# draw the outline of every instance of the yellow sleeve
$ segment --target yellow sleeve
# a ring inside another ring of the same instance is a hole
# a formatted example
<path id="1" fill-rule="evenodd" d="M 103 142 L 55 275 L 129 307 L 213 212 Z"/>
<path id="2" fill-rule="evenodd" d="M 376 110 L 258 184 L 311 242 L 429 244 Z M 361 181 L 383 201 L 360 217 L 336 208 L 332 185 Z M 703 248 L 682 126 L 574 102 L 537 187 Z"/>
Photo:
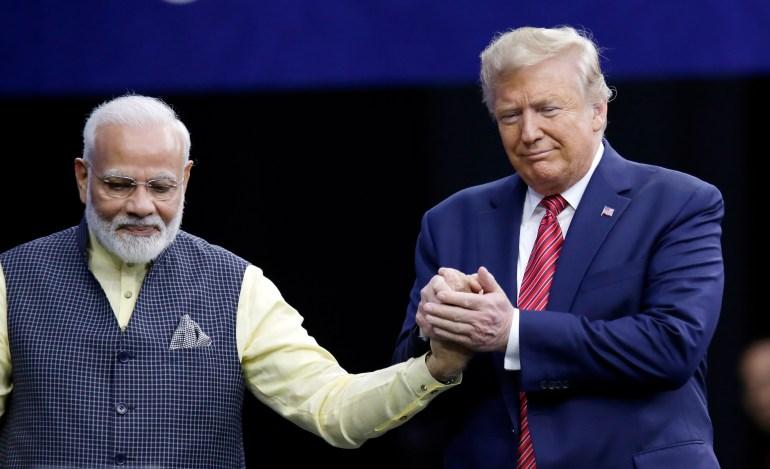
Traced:
<path id="1" fill-rule="evenodd" d="M 8 311 L 6 285 L 2 266 L 0 266 L 0 417 L 4 414 L 6 400 L 12 389 L 13 385 L 11 381 L 11 376 L 12 368 L 8 336 L 7 317 Z"/>
<path id="2" fill-rule="evenodd" d="M 239 300 L 236 331 L 239 354 L 246 383 L 252 393 L 262 402 L 299 426 L 320 436 L 334 446 L 352 448 L 360 446 L 367 439 L 376 437 L 405 422 L 449 386 L 441 384 L 431 376 L 422 357 L 369 373 L 349 374 L 340 366 L 332 355 L 315 341 L 302 326 L 303 317 L 284 300 L 275 286 L 257 267 L 249 266 L 246 271 Z"/>

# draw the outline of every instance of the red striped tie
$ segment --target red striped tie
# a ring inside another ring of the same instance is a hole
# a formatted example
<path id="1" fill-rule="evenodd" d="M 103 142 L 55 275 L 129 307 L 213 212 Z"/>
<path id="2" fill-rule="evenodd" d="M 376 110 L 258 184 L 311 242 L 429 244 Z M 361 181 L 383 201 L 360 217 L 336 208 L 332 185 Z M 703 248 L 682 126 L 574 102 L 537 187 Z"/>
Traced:
<path id="1" fill-rule="evenodd" d="M 558 223 L 557 216 L 567 205 L 566 201 L 561 195 L 555 194 L 544 198 L 539 204 L 545 208 L 546 212 L 539 225 L 536 241 L 525 270 L 518 298 L 518 309 L 523 310 L 543 310 L 548 302 L 550 289 L 557 262 L 563 243 L 562 231 Z M 520 422 L 521 426 L 517 458 L 517 469 L 536 469 L 534 448 L 529 429 L 527 413 L 527 395 L 520 390 Z"/>

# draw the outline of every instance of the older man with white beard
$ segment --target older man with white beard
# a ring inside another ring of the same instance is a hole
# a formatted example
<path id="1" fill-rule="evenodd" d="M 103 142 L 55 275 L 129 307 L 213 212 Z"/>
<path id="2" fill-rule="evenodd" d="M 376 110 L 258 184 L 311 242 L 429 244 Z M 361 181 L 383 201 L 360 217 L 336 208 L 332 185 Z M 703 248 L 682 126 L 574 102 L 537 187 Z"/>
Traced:
<path id="1" fill-rule="evenodd" d="M 406 421 L 443 390 L 455 384 L 470 357 L 468 351 L 433 340 L 429 354 L 382 370 L 350 376 L 301 326 L 302 319 L 258 268 L 231 253 L 178 229 L 191 169 L 189 132 L 169 107 L 157 99 L 133 95 L 106 102 L 93 111 L 84 128 L 84 155 L 75 160 L 75 173 L 81 201 L 87 204 L 82 224 L 0 253 L 0 413 L 4 418 L 0 432 L 0 467 L 97 467 L 126 464 L 145 467 L 244 467 L 240 417 L 244 387 L 280 414 L 336 446 L 355 447 Z"/>

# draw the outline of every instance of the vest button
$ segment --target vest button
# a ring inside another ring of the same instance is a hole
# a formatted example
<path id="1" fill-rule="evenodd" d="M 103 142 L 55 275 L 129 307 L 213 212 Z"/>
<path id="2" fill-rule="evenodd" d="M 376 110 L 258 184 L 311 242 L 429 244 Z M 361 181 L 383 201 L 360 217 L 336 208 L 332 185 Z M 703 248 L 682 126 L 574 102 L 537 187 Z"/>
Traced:
<path id="1" fill-rule="evenodd" d="M 128 412 L 128 408 L 126 404 L 121 402 L 116 405 L 116 410 L 118 414 L 122 415 Z"/>
<path id="2" fill-rule="evenodd" d="M 127 363 L 130 359 L 131 358 L 130 354 L 126 351 L 119 351 L 117 355 L 117 358 L 120 363 Z"/>
<path id="3" fill-rule="evenodd" d="M 133 293 L 129 290 L 124 292 L 124 296 L 126 299 L 130 299 L 133 295 Z"/>
<path id="4" fill-rule="evenodd" d="M 115 456 L 115 463 L 119 465 L 124 465 L 127 461 L 127 457 L 125 454 L 121 453 L 117 453 Z"/>

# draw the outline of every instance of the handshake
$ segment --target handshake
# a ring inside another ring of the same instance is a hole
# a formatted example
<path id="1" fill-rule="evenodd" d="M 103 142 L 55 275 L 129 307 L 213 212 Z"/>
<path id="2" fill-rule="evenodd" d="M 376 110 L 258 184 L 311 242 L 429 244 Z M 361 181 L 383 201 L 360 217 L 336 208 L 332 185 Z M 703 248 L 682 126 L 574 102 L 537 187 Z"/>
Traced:
<path id="1" fill-rule="evenodd" d="M 468 275 L 452 268 L 442 268 L 421 291 L 421 297 L 416 316 L 416 321 L 422 336 L 430 340 L 431 353 L 426 360 L 430 372 L 438 381 L 451 381 L 464 369 L 474 352 L 505 351 L 515 310 L 509 299 L 490 272 L 484 267 L 480 267 L 477 273 Z"/>

